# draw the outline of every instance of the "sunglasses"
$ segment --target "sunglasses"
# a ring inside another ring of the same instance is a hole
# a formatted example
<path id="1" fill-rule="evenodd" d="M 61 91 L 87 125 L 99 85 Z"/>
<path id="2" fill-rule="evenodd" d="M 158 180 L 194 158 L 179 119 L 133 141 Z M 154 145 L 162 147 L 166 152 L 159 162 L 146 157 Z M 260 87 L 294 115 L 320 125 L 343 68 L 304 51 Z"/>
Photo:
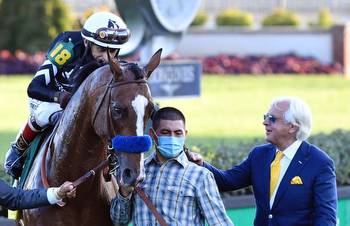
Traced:
<path id="1" fill-rule="evenodd" d="M 270 114 L 264 114 L 263 118 L 265 122 L 267 119 L 269 122 L 274 123 L 276 122 L 278 118 Z"/>

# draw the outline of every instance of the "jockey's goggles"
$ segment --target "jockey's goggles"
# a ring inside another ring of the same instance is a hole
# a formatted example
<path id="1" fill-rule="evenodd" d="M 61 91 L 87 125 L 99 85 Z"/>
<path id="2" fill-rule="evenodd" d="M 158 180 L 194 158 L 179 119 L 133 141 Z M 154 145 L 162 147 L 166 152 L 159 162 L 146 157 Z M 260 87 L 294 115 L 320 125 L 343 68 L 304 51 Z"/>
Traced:
<path id="1" fill-rule="evenodd" d="M 96 33 L 92 33 L 84 29 L 82 31 L 83 34 L 87 36 L 91 37 L 98 41 L 108 44 L 123 44 L 127 42 L 130 36 L 130 30 L 128 29 L 121 29 L 105 28 L 101 28 L 97 30 Z"/>

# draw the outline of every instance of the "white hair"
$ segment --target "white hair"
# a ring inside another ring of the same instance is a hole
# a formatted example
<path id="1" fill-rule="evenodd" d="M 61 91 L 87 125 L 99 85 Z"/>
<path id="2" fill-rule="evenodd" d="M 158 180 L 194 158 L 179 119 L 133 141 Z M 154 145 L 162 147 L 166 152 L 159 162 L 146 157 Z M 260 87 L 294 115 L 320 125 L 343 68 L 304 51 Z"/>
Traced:
<path id="1" fill-rule="evenodd" d="M 312 117 L 310 109 L 308 105 L 301 99 L 297 97 L 291 96 L 280 96 L 282 97 L 278 97 L 273 100 L 271 106 L 273 106 L 278 109 L 279 108 L 277 105 L 282 102 L 287 102 L 289 103 L 289 107 L 287 111 L 285 111 L 284 115 L 284 119 L 287 123 L 291 123 L 299 128 L 297 133 L 296 135 L 296 139 L 302 141 L 306 140 L 309 136 L 311 132 L 312 122 Z"/>

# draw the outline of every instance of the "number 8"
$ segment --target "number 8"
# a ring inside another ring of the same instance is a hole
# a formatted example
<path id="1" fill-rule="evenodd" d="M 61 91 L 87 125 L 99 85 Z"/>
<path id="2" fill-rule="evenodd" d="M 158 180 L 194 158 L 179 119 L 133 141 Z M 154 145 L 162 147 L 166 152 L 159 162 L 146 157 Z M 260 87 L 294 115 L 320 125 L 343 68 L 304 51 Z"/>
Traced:
<path id="1" fill-rule="evenodd" d="M 60 65 L 61 65 L 65 64 L 67 60 L 71 57 L 71 53 L 68 50 L 64 49 L 55 57 L 55 61 Z"/>

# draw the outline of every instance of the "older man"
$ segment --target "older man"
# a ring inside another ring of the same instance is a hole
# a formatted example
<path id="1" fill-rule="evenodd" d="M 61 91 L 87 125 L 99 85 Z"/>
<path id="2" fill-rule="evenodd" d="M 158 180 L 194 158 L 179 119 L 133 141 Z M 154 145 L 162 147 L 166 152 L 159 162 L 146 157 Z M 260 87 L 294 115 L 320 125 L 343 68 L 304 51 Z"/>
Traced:
<path id="1" fill-rule="evenodd" d="M 305 141 L 309 136 L 311 129 L 311 114 L 308 106 L 300 99 L 296 97 L 279 97 L 273 100 L 269 110 L 264 116 L 265 137 L 268 143 L 254 148 L 242 163 L 227 170 L 220 170 L 207 163 L 203 165 L 214 174 L 219 189 L 224 191 L 240 189 L 249 186 L 253 187 L 256 204 L 256 213 L 254 225 L 259 226 L 273 225 L 288 226 L 331 226 L 336 225 L 336 215 L 337 201 L 335 167 L 333 162 L 328 155 L 317 147 Z M 200 164 L 203 164 L 201 156 L 192 152 L 192 158 Z"/>

